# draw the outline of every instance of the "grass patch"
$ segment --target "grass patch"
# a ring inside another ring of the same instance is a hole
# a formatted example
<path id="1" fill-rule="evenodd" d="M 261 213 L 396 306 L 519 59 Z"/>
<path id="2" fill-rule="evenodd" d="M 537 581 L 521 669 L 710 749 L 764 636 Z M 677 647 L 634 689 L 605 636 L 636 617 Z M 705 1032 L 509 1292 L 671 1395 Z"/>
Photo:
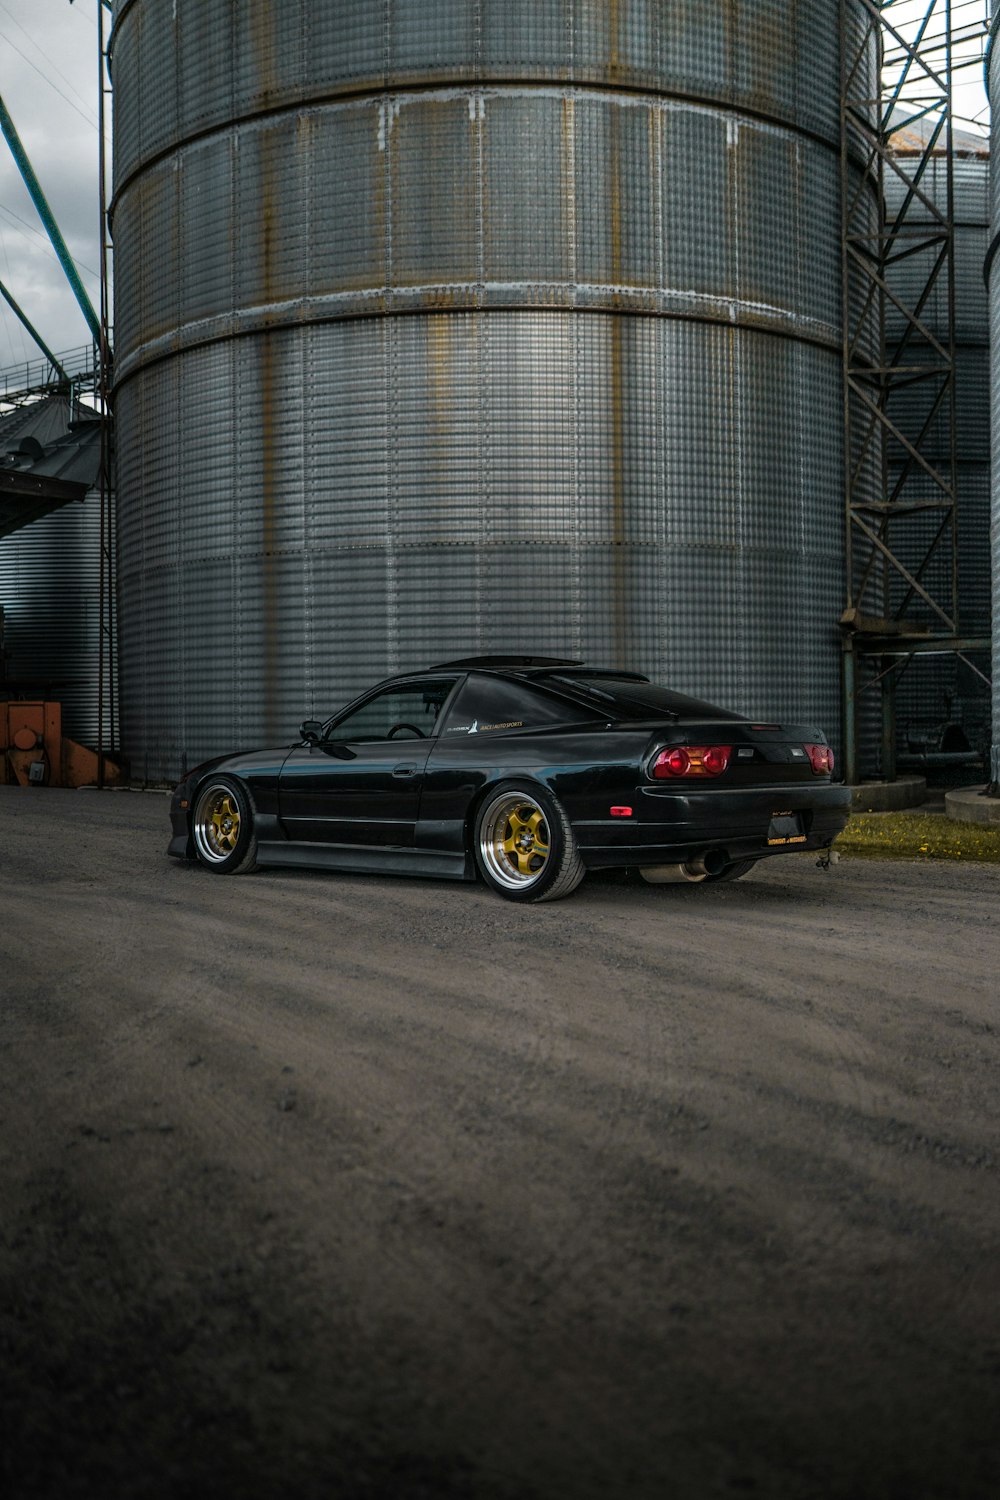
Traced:
<path id="1" fill-rule="evenodd" d="M 929 815 L 916 811 L 855 815 L 851 817 L 843 833 L 837 838 L 835 847 L 843 854 L 874 858 L 950 859 L 1000 863 L 1000 830 L 981 825 L 955 821 L 939 815 Z"/>

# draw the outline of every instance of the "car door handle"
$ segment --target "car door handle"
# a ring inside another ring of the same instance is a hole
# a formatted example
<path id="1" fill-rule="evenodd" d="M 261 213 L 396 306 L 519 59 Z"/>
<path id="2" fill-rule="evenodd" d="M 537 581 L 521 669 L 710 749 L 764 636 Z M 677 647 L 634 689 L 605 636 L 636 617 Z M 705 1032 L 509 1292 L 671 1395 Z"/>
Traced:
<path id="1" fill-rule="evenodd" d="M 415 774 L 418 766 L 414 763 L 401 763 L 394 768 L 392 774 L 393 778 L 402 778 L 411 776 Z"/>

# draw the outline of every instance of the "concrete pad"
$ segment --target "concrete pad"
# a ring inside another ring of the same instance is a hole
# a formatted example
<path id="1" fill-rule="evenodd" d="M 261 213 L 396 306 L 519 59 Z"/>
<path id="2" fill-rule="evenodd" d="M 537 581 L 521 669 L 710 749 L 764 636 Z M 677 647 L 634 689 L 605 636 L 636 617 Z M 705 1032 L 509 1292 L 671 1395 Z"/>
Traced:
<path id="1" fill-rule="evenodd" d="M 891 782 L 873 780 L 860 783 L 852 786 L 852 812 L 879 812 L 896 811 L 920 806 L 925 801 L 927 789 L 925 776 L 902 776 Z"/>
<path id="2" fill-rule="evenodd" d="M 1000 797 L 989 797 L 982 795 L 982 785 L 953 790 L 946 793 L 945 808 L 947 816 L 957 821 L 1000 827 Z"/>

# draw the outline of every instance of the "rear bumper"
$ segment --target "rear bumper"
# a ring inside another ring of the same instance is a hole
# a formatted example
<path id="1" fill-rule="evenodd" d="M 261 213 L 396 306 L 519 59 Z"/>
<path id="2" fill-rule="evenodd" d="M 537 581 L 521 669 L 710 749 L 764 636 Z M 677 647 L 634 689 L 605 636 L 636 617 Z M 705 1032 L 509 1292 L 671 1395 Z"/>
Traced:
<path id="1" fill-rule="evenodd" d="M 813 786 L 802 783 L 738 791 L 718 789 L 683 793 L 643 787 L 635 789 L 633 817 L 572 822 L 583 862 L 589 868 L 629 865 L 685 863 L 710 850 L 723 849 L 730 859 L 760 858 L 780 853 L 827 847 L 846 825 L 851 805 L 851 788 L 840 785 Z M 804 836 L 800 842 L 772 845 L 767 841 L 771 818 L 777 815 L 800 814 Z"/>

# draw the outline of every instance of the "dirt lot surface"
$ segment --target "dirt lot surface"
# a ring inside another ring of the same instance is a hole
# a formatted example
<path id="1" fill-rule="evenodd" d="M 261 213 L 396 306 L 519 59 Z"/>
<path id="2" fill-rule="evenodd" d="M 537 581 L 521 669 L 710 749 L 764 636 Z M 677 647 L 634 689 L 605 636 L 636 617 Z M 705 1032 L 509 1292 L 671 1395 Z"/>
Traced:
<path id="1" fill-rule="evenodd" d="M 597 1497 L 954 1500 L 1000 1494 L 999 866 L 844 862 L 828 874 L 803 855 L 778 859 L 732 886 L 650 888 L 611 878 L 587 882 L 569 901 L 521 909 L 474 886 L 290 872 L 226 880 L 165 859 L 167 799 L 159 795 L 0 789 L 0 1478 L 5 1496 L 148 1500 L 206 1495 L 314 1500 Z"/>

